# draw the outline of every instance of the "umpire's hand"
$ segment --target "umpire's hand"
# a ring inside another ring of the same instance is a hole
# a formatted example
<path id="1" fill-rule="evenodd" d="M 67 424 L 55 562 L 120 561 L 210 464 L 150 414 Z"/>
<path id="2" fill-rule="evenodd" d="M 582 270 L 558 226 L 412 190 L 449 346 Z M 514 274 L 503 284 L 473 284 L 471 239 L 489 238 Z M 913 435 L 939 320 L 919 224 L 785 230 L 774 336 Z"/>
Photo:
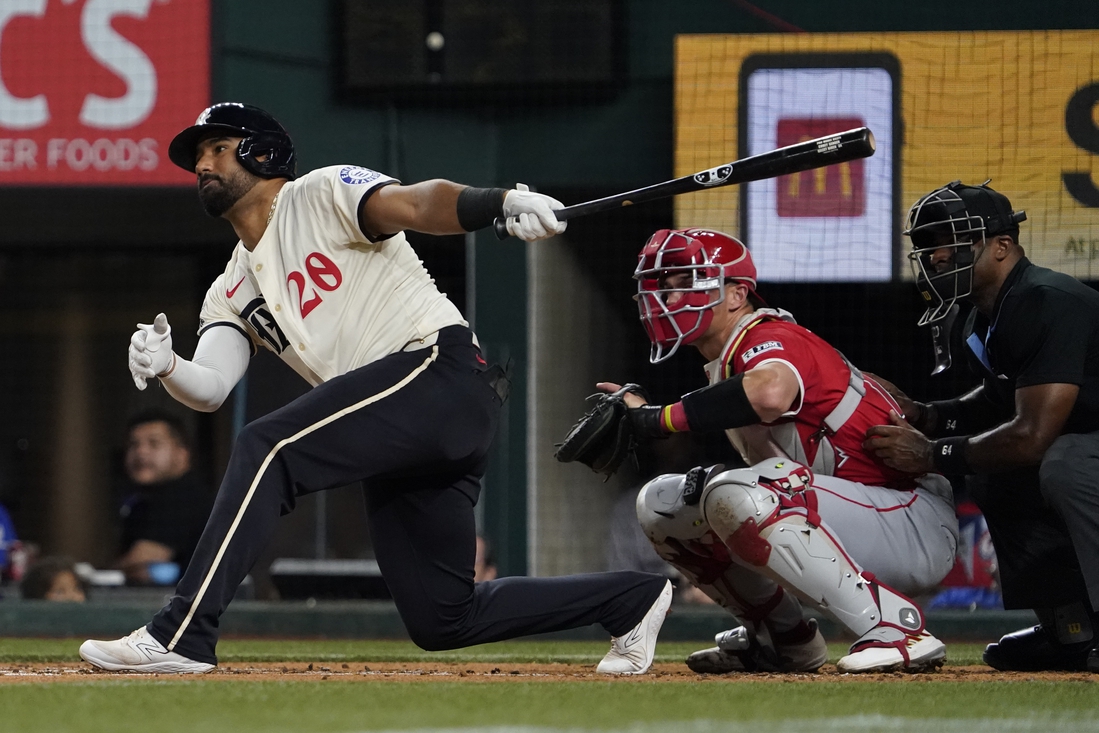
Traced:
<path id="1" fill-rule="evenodd" d="M 175 357 L 172 347 L 171 328 L 164 313 L 159 313 L 152 324 L 137 324 L 137 331 L 132 335 L 128 352 L 128 365 L 135 384 L 140 391 L 147 387 L 147 380 L 170 373 L 173 366 Z"/>
<path id="2" fill-rule="evenodd" d="M 893 383 L 875 374 L 863 371 L 863 376 L 872 379 L 888 393 L 897 403 L 909 424 L 922 432 L 927 433 L 925 422 L 928 415 L 925 405 L 912 399 Z"/>
<path id="3" fill-rule="evenodd" d="M 890 468 L 910 474 L 921 475 L 935 470 L 932 458 L 932 442 L 914 428 L 901 416 L 894 412 L 890 412 L 891 425 L 880 425 L 871 427 L 867 432 L 863 447 Z"/>

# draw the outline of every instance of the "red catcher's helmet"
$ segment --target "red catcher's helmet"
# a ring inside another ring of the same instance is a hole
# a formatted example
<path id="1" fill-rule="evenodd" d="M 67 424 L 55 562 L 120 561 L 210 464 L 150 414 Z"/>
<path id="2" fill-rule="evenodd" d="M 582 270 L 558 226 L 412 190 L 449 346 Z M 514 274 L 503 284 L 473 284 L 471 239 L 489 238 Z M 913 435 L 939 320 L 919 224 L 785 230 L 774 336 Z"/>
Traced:
<path id="1" fill-rule="evenodd" d="M 714 307 L 723 302 L 725 295 L 724 283 L 730 279 L 746 283 L 754 295 L 756 287 L 756 269 L 747 247 L 736 238 L 718 231 L 698 228 L 672 230 L 662 229 L 652 235 L 639 254 L 639 263 L 633 277 L 638 281 L 637 301 L 641 320 L 652 343 L 650 361 L 655 364 L 672 356 L 682 344 L 688 344 L 699 338 L 712 323 Z M 685 287 L 672 288 L 666 287 L 666 277 L 678 273 L 691 274 L 690 284 Z M 671 293 L 681 294 L 671 306 L 667 305 Z"/>

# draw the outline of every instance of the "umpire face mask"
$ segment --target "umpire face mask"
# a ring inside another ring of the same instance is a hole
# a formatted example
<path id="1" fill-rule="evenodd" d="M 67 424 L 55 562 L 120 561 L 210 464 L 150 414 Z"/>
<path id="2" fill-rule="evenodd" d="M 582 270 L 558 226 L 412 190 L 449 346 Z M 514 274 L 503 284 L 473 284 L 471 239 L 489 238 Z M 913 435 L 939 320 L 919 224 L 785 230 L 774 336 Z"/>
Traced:
<path id="1" fill-rule="evenodd" d="M 909 211 L 904 235 L 910 237 L 913 249 L 909 256 L 918 288 L 928 307 L 917 325 L 932 325 L 946 318 L 958 300 L 972 294 L 974 266 L 984 251 L 982 244 L 989 238 L 1007 232 L 1017 232 L 1019 224 L 1027 218 L 1025 212 L 1013 212 L 1007 197 L 983 184 L 979 186 L 964 185 L 959 181 L 955 181 L 920 198 Z"/>
<path id="2" fill-rule="evenodd" d="M 972 291 L 975 242 L 980 242 L 985 236 L 985 223 L 982 217 L 969 211 L 960 193 L 966 187 L 955 182 L 925 195 L 914 204 L 909 212 L 904 235 L 910 237 L 913 249 L 909 256 L 917 287 L 928 308 L 917 322 L 919 326 L 932 325 L 944 319 L 958 300 L 969 295 Z"/>
<path id="3" fill-rule="evenodd" d="M 918 326 L 931 325 L 942 320 L 958 300 L 972 294 L 973 270 L 976 260 L 973 241 L 950 241 L 914 250 L 909 255 L 918 290 L 928 307 L 918 322 Z"/>

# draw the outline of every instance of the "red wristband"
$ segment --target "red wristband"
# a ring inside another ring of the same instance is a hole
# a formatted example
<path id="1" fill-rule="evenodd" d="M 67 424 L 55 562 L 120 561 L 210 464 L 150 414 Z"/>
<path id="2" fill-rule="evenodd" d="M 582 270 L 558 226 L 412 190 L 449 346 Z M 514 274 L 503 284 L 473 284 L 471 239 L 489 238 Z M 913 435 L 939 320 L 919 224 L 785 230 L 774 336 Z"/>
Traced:
<path id="1" fill-rule="evenodd" d="M 688 421 L 682 402 L 677 402 L 663 408 L 661 416 L 661 427 L 665 432 L 670 433 L 689 431 L 690 427 Z"/>

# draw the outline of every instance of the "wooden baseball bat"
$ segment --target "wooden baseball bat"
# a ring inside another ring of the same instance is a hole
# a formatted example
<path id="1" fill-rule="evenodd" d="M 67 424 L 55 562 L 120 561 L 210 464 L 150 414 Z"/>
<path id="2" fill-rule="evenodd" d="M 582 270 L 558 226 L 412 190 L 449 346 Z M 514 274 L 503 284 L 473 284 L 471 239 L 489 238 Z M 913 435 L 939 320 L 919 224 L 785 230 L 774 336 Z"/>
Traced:
<path id="1" fill-rule="evenodd" d="M 861 127 L 780 148 L 675 179 L 630 191 L 554 210 L 557 218 L 563 220 L 691 192 L 777 177 L 868 157 L 876 151 L 873 133 L 866 127 Z M 497 217 L 492 227 L 499 239 L 509 236 L 506 219 Z"/>

